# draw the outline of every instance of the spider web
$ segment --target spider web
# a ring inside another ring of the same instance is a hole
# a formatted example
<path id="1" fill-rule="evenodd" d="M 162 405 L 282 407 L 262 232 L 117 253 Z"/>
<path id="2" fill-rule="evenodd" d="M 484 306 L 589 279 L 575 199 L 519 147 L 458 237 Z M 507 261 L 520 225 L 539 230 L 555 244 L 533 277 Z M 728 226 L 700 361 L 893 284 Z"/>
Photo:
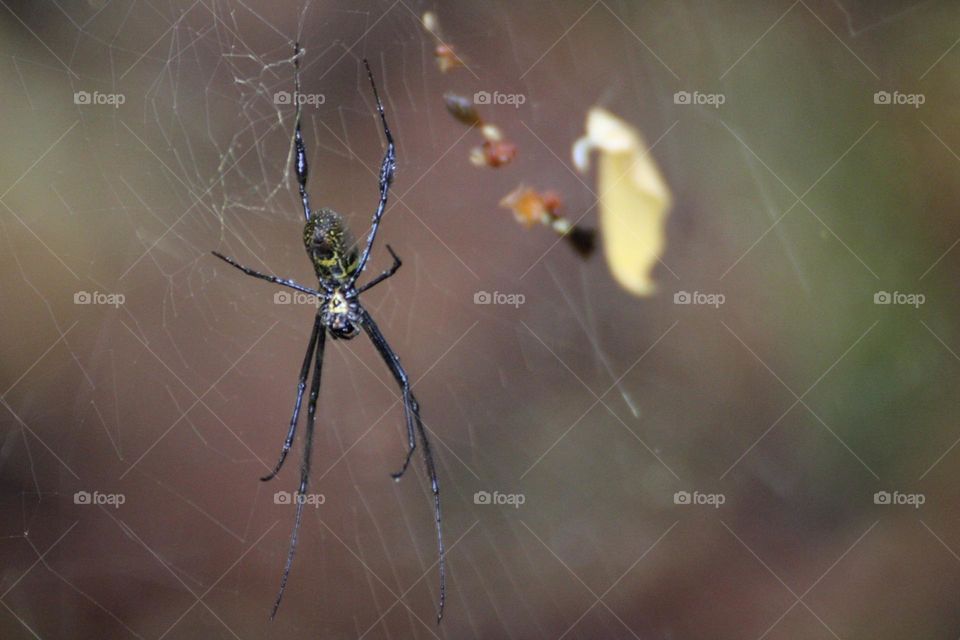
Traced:
<path id="1" fill-rule="evenodd" d="M 3 180 L 0 189 L 0 313 L 5 324 L 0 383 L 1 637 L 658 638 L 825 635 L 887 637 L 956 633 L 950 590 L 960 578 L 960 533 L 954 515 L 957 322 L 952 297 L 956 140 L 950 133 L 957 11 L 944 2 L 701 3 L 697 2 L 417 3 L 406 0 L 347 3 L 93 0 L 2 4 Z M 398 147 L 398 170 L 367 278 L 390 265 L 386 242 L 404 259 L 403 269 L 363 298 L 413 380 L 439 467 L 449 571 L 445 620 L 434 623 L 438 589 L 430 490 L 420 457 L 400 484 L 390 481 L 407 447 L 396 384 L 366 338 L 327 343 L 312 462 L 311 494 L 286 595 L 275 621 L 267 621 L 287 552 L 294 510 L 275 496 L 298 485 L 303 424 L 284 470 L 270 484 L 257 481 L 273 465 L 285 435 L 314 309 L 214 259 L 214 249 L 258 270 L 312 284 L 291 160 L 294 109 L 290 106 L 295 41 L 302 45 L 303 118 L 312 206 L 334 208 L 364 238 L 377 200 L 377 173 L 385 144 L 361 60 L 369 57 Z M 617 289 L 600 254 L 584 261 L 545 228 L 523 229 L 496 203 L 520 183 L 561 193 L 565 216 L 597 226 L 593 177 L 574 173 L 567 151 L 597 103 L 643 130 L 676 196 L 655 297 L 640 300 Z M 474 168 L 467 159 L 479 136 L 448 117 L 441 96 L 446 92 L 523 95 L 523 105 L 492 104 L 483 111 L 521 150 L 514 164 L 497 170 Z M 420 17 L 431 9 L 466 66 L 441 74 Z M 925 110 L 881 110 L 872 93 L 892 89 L 926 95 Z M 883 308 L 869 304 L 876 290 L 926 293 L 923 308 Z M 925 495 L 923 509 L 875 506 L 877 490 Z M 676 105 L 675 91 L 726 94 L 722 108 Z M 679 291 L 725 295 L 722 307 L 673 305 Z M 678 490 L 725 496 L 722 507 L 674 504 Z M 474 303 L 482 292 L 524 297 L 520 305 Z M 910 598 L 882 590 L 889 583 L 911 585 Z M 483 504 L 484 491 L 507 503 Z"/>

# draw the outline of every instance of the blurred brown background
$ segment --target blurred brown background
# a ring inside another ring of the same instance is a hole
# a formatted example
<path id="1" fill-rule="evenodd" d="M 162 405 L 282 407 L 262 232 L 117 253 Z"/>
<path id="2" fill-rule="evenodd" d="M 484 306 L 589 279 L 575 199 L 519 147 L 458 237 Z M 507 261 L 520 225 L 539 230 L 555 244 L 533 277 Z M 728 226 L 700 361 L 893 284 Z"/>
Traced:
<path id="1" fill-rule="evenodd" d="M 957 396 L 960 344 L 955 276 L 960 260 L 958 85 L 960 14 L 955 3 L 812 0 L 765 2 L 380 2 L 287 4 L 247 1 L 7 2 L 0 9 L 0 205 L 0 524 L 0 638 L 957 638 L 960 546 Z M 312 314 L 310 306 L 275 303 L 275 287 L 243 276 L 208 254 L 214 248 L 257 268 L 311 283 L 289 154 L 293 112 L 273 96 L 292 87 L 291 43 L 304 45 L 303 91 L 324 97 L 304 113 L 313 205 L 337 208 L 362 235 L 374 207 L 383 141 L 359 59 L 370 57 L 398 145 L 398 172 L 370 273 L 389 265 L 388 242 L 406 262 L 395 278 L 363 297 L 413 378 L 438 459 L 449 555 L 448 604 L 442 625 L 433 622 L 437 588 L 431 506 L 421 463 L 398 485 L 389 480 L 406 450 L 393 380 L 365 338 L 327 345 L 311 484 L 325 504 L 307 510 L 286 598 L 274 623 L 267 620 L 285 557 L 294 513 L 273 494 L 296 489 L 301 443 L 273 483 L 258 482 L 282 445 Z M 523 230 L 496 202 L 519 183 L 561 193 L 566 216 L 597 225 L 593 177 L 573 174 L 568 155 L 588 109 L 599 103 L 642 130 L 675 195 L 657 296 L 638 300 L 616 287 L 600 254 L 584 262 L 545 228 Z M 516 163 L 496 171 L 471 167 L 467 154 L 480 138 L 449 117 L 440 98 L 445 91 L 523 94 L 522 106 L 491 105 L 483 112 L 520 147 Z M 429 8 L 469 67 L 440 74 L 419 17 Z M 524 294 L 521 307 L 473 304 L 480 291 Z M 682 291 L 723 294 L 720 307 L 674 304 Z M 682 91 L 724 95 L 720 108 L 674 101 Z M 522 506 L 476 504 L 481 491 L 523 495 Z M 923 304 L 874 304 L 877 292 L 924 295 Z M 77 504 L 77 491 L 120 498 L 120 506 Z"/>

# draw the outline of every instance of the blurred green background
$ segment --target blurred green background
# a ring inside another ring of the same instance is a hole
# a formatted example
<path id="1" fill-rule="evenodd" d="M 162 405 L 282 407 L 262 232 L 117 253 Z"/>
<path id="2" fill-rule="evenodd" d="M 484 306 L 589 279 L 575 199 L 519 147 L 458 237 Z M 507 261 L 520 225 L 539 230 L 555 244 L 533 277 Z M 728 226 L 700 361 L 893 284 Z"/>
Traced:
<path id="1" fill-rule="evenodd" d="M 90 2 L 5 2 L 0 10 L 0 140 L 0 336 L 0 637 L 53 638 L 955 638 L 959 635 L 960 539 L 958 472 L 960 339 L 955 277 L 960 261 L 958 82 L 960 15 L 956 3 L 811 0 L 776 2 L 390 2 L 285 4 L 251 1 Z M 389 266 L 388 242 L 405 261 L 398 275 L 363 298 L 412 376 L 438 460 L 450 567 L 446 618 L 433 623 L 437 586 L 430 500 L 421 464 L 399 485 L 389 481 L 405 450 L 402 416 L 390 375 L 366 340 L 328 342 L 310 487 L 325 503 L 307 511 L 286 597 L 275 622 L 268 622 L 294 515 L 273 493 L 296 488 L 300 441 L 282 474 L 269 485 L 258 482 L 282 443 L 313 312 L 309 306 L 277 303 L 272 286 L 244 277 L 208 254 L 214 248 L 256 268 L 310 283 L 290 157 L 293 112 L 274 95 L 292 89 L 291 43 L 302 42 L 304 92 L 323 96 L 304 111 L 312 203 L 341 211 L 362 236 L 373 210 L 383 141 L 360 60 L 370 58 L 398 144 L 398 171 L 370 273 Z M 574 173 L 568 151 L 597 104 L 642 130 L 675 197 L 655 296 L 640 300 L 617 288 L 600 254 L 583 261 L 545 228 L 523 229 L 496 203 L 519 183 L 560 193 L 567 217 L 596 227 L 595 176 Z M 467 156 L 480 139 L 444 112 L 445 92 L 523 94 L 523 105 L 489 105 L 482 113 L 519 146 L 517 161 L 498 170 L 474 168 Z M 430 9 L 467 66 L 442 75 L 420 17 Z M 519 307 L 474 304 L 477 292 L 524 294 Z M 675 304 L 680 292 L 724 295 L 720 307 Z M 120 506 L 78 504 L 75 493 L 123 496 Z M 524 496 L 521 506 L 483 504 L 477 492 Z M 719 108 L 675 99 L 676 92 L 724 96 Z M 122 104 L 83 104 L 77 93 L 122 97 Z M 123 295 L 122 304 L 81 304 L 84 295 Z"/>

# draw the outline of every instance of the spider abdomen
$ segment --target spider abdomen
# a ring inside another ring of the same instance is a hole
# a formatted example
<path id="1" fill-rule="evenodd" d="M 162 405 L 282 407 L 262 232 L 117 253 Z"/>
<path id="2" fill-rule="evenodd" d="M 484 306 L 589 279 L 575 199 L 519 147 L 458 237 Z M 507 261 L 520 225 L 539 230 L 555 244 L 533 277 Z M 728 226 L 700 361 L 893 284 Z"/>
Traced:
<path id="1" fill-rule="evenodd" d="M 340 214 L 331 209 L 323 208 L 314 213 L 304 227 L 304 245 L 314 266 L 317 277 L 322 282 L 333 284 L 342 283 L 351 278 L 359 266 L 359 253 L 353 237 Z"/>

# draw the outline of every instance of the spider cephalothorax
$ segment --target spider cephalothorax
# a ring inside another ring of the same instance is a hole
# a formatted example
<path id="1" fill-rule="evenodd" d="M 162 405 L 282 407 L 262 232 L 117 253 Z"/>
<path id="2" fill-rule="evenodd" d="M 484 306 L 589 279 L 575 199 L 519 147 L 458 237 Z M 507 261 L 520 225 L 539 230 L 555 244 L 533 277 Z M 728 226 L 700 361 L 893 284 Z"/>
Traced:
<path id="1" fill-rule="evenodd" d="M 291 280 L 255 271 L 218 252 L 213 254 L 249 275 L 314 296 L 320 301 L 299 377 L 293 413 L 279 459 L 272 471 L 261 479 L 270 480 L 279 472 L 293 443 L 303 398 L 312 363 L 313 371 L 307 406 L 306 432 L 294 528 L 279 591 L 271 615 L 272 619 L 280 604 L 292 565 L 304 504 L 301 498 L 307 491 L 310 469 L 311 453 L 325 342 L 327 332 L 334 338 L 351 339 L 364 330 L 401 389 L 408 445 L 402 467 L 391 476 L 398 481 L 408 467 L 419 437 L 433 498 L 439 560 L 439 600 L 438 623 L 442 616 L 445 602 L 445 553 L 442 533 L 439 483 L 428 437 L 420 416 L 420 408 L 412 390 L 412 385 L 399 360 L 370 314 L 359 301 L 360 294 L 392 276 L 402 264 L 390 245 L 385 245 L 394 260 L 392 266 L 360 287 L 355 283 L 365 270 L 384 211 L 395 168 L 395 146 L 369 66 L 364 59 L 387 144 L 379 175 L 379 200 L 365 244 L 360 252 L 340 215 L 330 209 L 311 210 L 306 186 L 308 173 L 307 156 L 302 136 L 299 73 L 300 48 L 297 44 L 294 57 L 295 69 L 294 102 L 297 106 L 294 142 L 295 148 L 295 166 L 305 221 L 303 240 L 319 281 L 317 289 L 306 287 Z"/>
<path id="2" fill-rule="evenodd" d="M 321 304 L 320 315 L 322 321 L 335 339 L 351 339 L 360 333 L 360 325 L 362 321 L 362 317 L 355 293 L 337 288 L 325 298 Z"/>

